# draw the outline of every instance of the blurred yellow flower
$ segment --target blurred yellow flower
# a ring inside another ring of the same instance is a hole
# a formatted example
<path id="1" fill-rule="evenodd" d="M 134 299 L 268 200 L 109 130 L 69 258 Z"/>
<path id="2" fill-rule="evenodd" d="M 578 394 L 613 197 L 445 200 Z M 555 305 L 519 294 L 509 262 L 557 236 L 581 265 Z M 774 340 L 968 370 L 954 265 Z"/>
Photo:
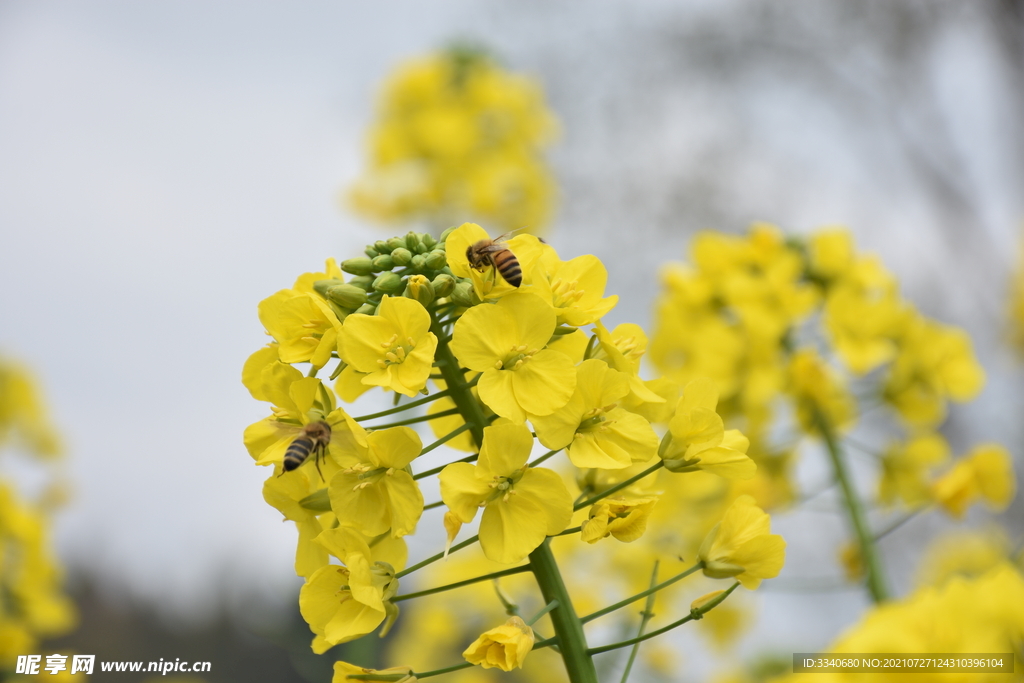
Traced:
<path id="1" fill-rule="evenodd" d="M 542 153 L 556 135 L 557 123 L 547 107 L 539 84 L 527 77 L 504 70 L 484 53 L 465 49 L 453 49 L 408 62 L 395 71 L 384 87 L 369 136 L 369 167 L 350 190 L 349 200 L 357 212 L 383 222 L 425 220 L 435 225 L 450 224 L 456 216 L 478 215 L 501 231 L 527 226 L 534 232 L 543 230 L 551 216 L 556 189 Z"/>
<path id="2" fill-rule="evenodd" d="M 972 503 L 982 498 L 992 510 L 1004 510 L 1014 496 L 1016 487 L 1012 459 L 1006 449 L 996 444 L 985 444 L 976 447 L 968 454 L 956 462 L 951 470 L 934 482 L 932 489 L 935 501 L 954 517 L 961 518 Z"/>

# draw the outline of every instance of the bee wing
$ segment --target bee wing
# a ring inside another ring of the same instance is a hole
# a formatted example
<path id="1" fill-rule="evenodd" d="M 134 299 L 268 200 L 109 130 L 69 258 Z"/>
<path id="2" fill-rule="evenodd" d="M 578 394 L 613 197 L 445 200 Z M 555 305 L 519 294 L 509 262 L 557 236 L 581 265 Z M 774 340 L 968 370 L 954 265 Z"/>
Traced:
<path id="1" fill-rule="evenodd" d="M 520 232 L 524 230 L 528 229 L 528 226 L 523 226 L 523 227 L 509 231 L 493 239 L 493 242 L 500 242 L 505 240 L 516 233 Z"/>

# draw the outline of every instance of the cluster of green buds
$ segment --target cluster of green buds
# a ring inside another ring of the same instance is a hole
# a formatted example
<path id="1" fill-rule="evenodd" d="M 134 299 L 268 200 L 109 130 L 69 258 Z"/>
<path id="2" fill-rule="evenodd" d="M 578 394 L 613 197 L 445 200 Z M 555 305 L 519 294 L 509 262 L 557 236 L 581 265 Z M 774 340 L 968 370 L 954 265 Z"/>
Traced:
<path id="1" fill-rule="evenodd" d="M 436 300 L 449 297 L 460 305 L 469 306 L 480 301 L 475 299 L 470 279 L 455 276 L 448 265 L 445 238 L 455 228 L 449 228 L 438 239 L 427 233 L 410 232 L 404 236 L 377 241 L 364 249 L 365 256 L 345 260 L 340 265 L 341 270 L 354 276 L 345 282 L 335 277 L 314 282 L 314 290 L 324 297 L 340 320 L 353 313 L 375 315 L 383 295 L 413 298 L 426 307 Z"/>

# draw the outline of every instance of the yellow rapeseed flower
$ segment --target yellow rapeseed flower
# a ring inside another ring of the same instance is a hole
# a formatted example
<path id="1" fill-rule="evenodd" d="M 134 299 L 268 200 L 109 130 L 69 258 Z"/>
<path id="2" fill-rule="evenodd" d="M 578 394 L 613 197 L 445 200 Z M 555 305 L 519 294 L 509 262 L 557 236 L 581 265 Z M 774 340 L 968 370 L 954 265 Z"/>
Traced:
<path id="1" fill-rule="evenodd" d="M 567 448 L 568 457 L 576 467 L 614 469 L 626 467 L 634 462 L 650 460 L 656 453 L 659 439 L 650 424 L 642 417 L 617 406 L 629 393 L 629 382 L 625 374 L 612 369 L 603 361 L 589 358 L 577 366 L 577 378 L 574 393 L 566 405 L 547 416 L 530 416 L 540 443 L 552 449 Z"/>
<path id="2" fill-rule="evenodd" d="M 712 578 L 725 578 L 734 577 L 746 588 L 755 590 L 763 579 L 776 577 L 784 564 L 786 543 L 780 535 L 770 534 L 770 517 L 756 505 L 752 497 L 743 495 L 737 498 L 726 511 L 722 521 L 713 528 L 700 547 L 698 554 L 704 564 L 703 573 Z"/>
<path id="3" fill-rule="evenodd" d="M 439 476 L 442 500 L 464 524 L 472 521 L 480 507 L 484 507 L 479 533 L 481 546 L 488 559 L 507 564 L 521 561 L 549 536 L 563 531 L 572 517 L 572 499 L 558 473 L 545 468 L 527 468 L 527 461 L 534 442 L 526 426 L 503 422 L 485 428 L 483 442 L 477 464 L 455 463 L 447 465 Z"/>
<path id="4" fill-rule="evenodd" d="M 370 433 L 366 440 L 368 446 L 360 452 L 346 454 L 341 461 L 346 466 L 330 479 L 329 493 L 332 509 L 338 518 L 359 529 L 369 537 L 389 532 L 393 538 L 413 533 L 423 510 L 423 497 L 416 482 L 406 468 L 420 454 L 422 443 L 417 433 L 408 427 L 401 426 Z"/>
<path id="5" fill-rule="evenodd" d="M 610 535 L 622 542 L 632 542 L 640 538 L 646 530 L 649 517 L 658 499 L 657 497 L 629 498 L 606 498 L 591 506 L 589 518 L 582 523 L 581 540 L 592 544 Z"/>
<path id="6" fill-rule="evenodd" d="M 576 382 L 576 371 L 571 359 L 563 353 L 545 347 L 555 328 L 555 313 L 541 298 L 525 292 L 517 292 L 504 296 L 495 304 L 473 306 L 455 323 L 451 347 L 460 362 L 468 369 L 483 373 L 477 386 L 481 400 L 499 415 L 520 422 L 526 421 L 527 413 L 540 416 L 549 415 L 566 404 L 572 397 Z"/>
<path id="7" fill-rule="evenodd" d="M 319 654 L 334 645 L 354 639 L 374 631 L 395 609 L 389 600 L 398 592 L 398 581 L 394 577 L 395 567 L 388 562 L 376 559 L 363 535 L 357 530 L 342 526 L 322 532 L 323 542 L 330 552 L 341 560 L 345 566 L 327 565 L 314 572 L 300 590 L 299 603 L 301 613 L 315 635 L 312 649 Z"/>
<path id="8" fill-rule="evenodd" d="M 325 300 L 315 294 L 286 289 L 278 292 L 260 302 L 258 309 L 260 320 L 268 332 L 280 346 L 279 353 L 281 360 L 286 363 L 309 362 L 316 367 L 323 367 L 337 348 L 338 337 L 342 326 L 337 317 Z"/>
<path id="9" fill-rule="evenodd" d="M 899 500 L 910 506 L 916 506 L 928 503 L 932 500 L 931 486 L 928 480 L 930 471 L 948 460 L 950 455 L 949 445 L 941 435 L 932 433 L 914 436 L 905 443 L 892 444 L 881 459 L 882 473 L 879 483 L 879 498 L 882 503 L 890 505 Z"/>
<path id="10" fill-rule="evenodd" d="M 464 659 L 485 668 L 499 668 L 506 672 L 523 666 L 526 657 L 532 649 L 535 641 L 533 630 L 519 617 L 513 616 L 502 625 L 486 631 L 463 652 Z"/>
<path id="11" fill-rule="evenodd" d="M 970 505 L 979 499 L 984 499 L 990 508 L 997 511 L 1007 508 L 1015 493 L 1015 480 L 1012 459 L 1006 449 L 997 444 L 985 444 L 976 447 L 967 455 L 955 463 L 952 469 L 933 483 L 932 491 L 935 501 L 954 517 L 962 518 Z"/>
<path id="12" fill-rule="evenodd" d="M 353 314 L 347 317 L 341 335 L 341 354 L 343 359 L 358 372 L 366 374 L 361 377 L 362 384 L 383 387 L 408 396 L 414 396 L 425 387 L 431 368 L 437 343 L 437 337 L 430 331 L 430 316 L 420 302 L 404 297 L 389 297 L 385 295 L 376 315 Z"/>

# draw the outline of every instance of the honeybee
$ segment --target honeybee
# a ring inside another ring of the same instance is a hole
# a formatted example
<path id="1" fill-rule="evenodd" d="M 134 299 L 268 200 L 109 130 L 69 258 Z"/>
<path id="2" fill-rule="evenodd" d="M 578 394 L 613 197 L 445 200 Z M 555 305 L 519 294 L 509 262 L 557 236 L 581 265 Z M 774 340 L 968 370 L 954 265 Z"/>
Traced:
<path id="1" fill-rule="evenodd" d="M 283 461 L 283 473 L 297 469 L 312 453 L 315 457 L 315 464 L 322 480 L 323 477 L 319 464 L 320 458 L 325 455 L 331 439 L 331 427 L 327 422 L 319 421 L 304 425 L 302 433 L 293 440 L 286 451 Z"/>
<path id="2" fill-rule="evenodd" d="M 522 271 L 518 260 L 512 252 L 504 244 L 504 239 L 516 231 L 511 231 L 493 239 L 482 239 L 469 246 L 466 252 L 467 260 L 472 268 L 482 271 L 489 266 L 493 266 L 498 273 L 511 285 L 518 288 L 522 282 Z"/>

